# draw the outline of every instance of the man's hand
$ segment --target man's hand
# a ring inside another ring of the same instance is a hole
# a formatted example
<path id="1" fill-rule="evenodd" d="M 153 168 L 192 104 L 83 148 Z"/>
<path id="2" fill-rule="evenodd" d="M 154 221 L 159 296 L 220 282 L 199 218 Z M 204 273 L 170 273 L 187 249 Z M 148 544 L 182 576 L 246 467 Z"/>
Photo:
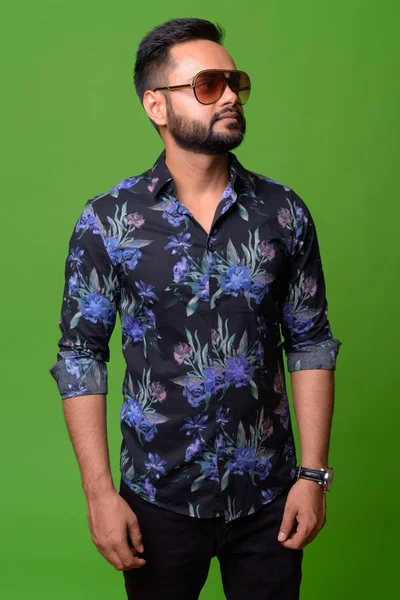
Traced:
<path id="1" fill-rule="evenodd" d="M 136 552 L 144 552 L 139 524 L 136 516 L 126 501 L 114 489 L 94 498 L 88 499 L 88 518 L 92 540 L 103 557 L 118 570 L 122 571 L 141 567 L 147 562 L 142 558 L 135 556 Z M 128 546 L 128 535 L 134 547 Z"/>
<path id="2" fill-rule="evenodd" d="M 313 540 L 326 523 L 326 495 L 321 486 L 316 482 L 303 479 L 298 479 L 291 488 L 288 494 L 280 530 L 284 535 L 279 534 L 278 539 L 286 548 L 300 550 Z"/>

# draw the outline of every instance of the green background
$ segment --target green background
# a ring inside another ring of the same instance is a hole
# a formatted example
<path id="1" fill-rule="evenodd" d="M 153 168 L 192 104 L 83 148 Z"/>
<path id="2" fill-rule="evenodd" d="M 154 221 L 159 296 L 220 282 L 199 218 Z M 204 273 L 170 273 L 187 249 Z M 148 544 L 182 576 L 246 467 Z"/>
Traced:
<path id="1" fill-rule="evenodd" d="M 327 525 L 304 552 L 302 599 L 394 598 L 397 585 L 398 529 L 398 353 L 399 233 L 398 188 L 399 90 L 398 3 L 392 2 L 333 1 L 203 2 L 192 5 L 182 0 L 144 2 L 89 0 L 23 2 L 4 5 L 0 24 L 1 82 L 2 192 L 1 196 L 2 324 L 1 334 L 2 400 L 1 436 L 2 456 L 0 591 L 1 599 L 80 600 L 124 599 L 123 577 L 98 552 L 91 539 L 78 467 L 70 444 L 56 386 L 48 371 L 56 358 L 64 269 L 68 238 L 86 200 L 151 166 L 162 147 L 134 92 L 131 73 L 139 40 L 154 26 L 173 17 L 197 16 L 219 22 L 227 29 L 226 45 L 239 67 L 251 73 L 253 95 L 246 108 L 248 138 L 236 152 L 244 166 L 291 186 L 307 203 L 315 219 L 321 247 L 332 331 L 342 342 L 336 373 L 336 403 L 329 462 L 336 468 L 335 484 L 327 499 Z M 124 369 L 118 322 L 112 340 L 109 368 L 108 427 L 114 481 L 118 481 L 119 468 L 121 385 Z M 213 562 L 201 599 L 223 599 L 217 562 Z"/>

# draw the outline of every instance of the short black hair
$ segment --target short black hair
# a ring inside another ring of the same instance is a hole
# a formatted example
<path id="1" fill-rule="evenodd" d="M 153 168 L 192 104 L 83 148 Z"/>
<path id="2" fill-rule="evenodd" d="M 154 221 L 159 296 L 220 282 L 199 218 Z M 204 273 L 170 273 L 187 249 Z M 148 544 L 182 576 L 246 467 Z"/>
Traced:
<path id="1" fill-rule="evenodd" d="M 194 18 L 176 18 L 159 25 L 152 30 L 142 39 L 137 52 L 134 70 L 134 84 L 141 103 L 143 104 L 143 97 L 146 90 L 153 89 L 159 86 L 165 85 L 165 73 L 176 65 L 171 58 L 169 51 L 172 46 L 178 43 L 194 40 L 210 40 L 222 46 L 225 35 L 223 27 L 206 20 Z"/>

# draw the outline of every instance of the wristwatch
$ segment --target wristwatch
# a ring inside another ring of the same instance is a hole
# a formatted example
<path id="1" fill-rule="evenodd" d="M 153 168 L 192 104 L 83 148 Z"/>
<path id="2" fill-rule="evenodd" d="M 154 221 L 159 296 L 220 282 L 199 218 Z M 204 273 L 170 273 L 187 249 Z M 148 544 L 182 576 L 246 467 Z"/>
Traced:
<path id="1" fill-rule="evenodd" d="M 328 492 L 331 489 L 334 476 L 334 469 L 330 467 L 318 469 L 312 469 L 304 467 L 300 465 L 296 468 L 295 473 L 296 479 L 302 478 L 310 480 L 315 481 L 321 485 L 324 492 Z"/>

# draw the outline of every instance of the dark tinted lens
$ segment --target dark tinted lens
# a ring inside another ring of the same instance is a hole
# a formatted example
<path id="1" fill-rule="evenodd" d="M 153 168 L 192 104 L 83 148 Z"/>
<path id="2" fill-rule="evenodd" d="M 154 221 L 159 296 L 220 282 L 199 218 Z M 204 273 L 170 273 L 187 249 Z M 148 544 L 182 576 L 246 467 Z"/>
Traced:
<path id="1" fill-rule="evenodd" d="M 228 82 L 229 87 L 238 95 L 241 104 L 245 104 L 249 99 L 251 86 L 249 77 L 246 73 L 241 71 L 231 73 Z"/>
<path id="2" fill-rule="evenodd" d="M 225 76 L 223 72 L 211 72 L 213 71 L 199 74 L 196 80 L 195 87 L 195 93 L 198 101 L 207 104 L 216 101 L 220 96 L 225 83 Z"/>

